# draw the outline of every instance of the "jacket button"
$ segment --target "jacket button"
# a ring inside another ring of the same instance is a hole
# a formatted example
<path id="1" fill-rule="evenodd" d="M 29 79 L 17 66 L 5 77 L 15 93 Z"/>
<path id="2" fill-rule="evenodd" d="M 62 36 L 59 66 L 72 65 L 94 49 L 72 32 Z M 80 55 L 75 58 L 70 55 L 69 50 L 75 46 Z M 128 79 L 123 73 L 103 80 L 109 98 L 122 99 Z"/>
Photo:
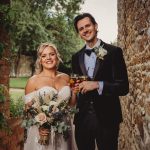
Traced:
<path id="1" fill-rule="evenodd" d="M 90 104 L 93 104 L 93 101 L 91 101 Z"/>

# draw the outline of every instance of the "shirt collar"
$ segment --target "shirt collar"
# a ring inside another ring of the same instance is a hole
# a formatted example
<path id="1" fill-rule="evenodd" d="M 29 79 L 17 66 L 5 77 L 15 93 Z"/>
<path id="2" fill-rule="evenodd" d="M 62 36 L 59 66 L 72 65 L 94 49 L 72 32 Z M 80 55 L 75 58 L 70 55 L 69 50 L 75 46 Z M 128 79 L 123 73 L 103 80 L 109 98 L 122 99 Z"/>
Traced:
<path id="1" fill-rule="evenodd" d="M 101 40 L 99 38 L 96 43 L 92 48 L 90 47 L 86 44 L 86 49 L 92 49 L 99 46 L 101 44 Z"/>

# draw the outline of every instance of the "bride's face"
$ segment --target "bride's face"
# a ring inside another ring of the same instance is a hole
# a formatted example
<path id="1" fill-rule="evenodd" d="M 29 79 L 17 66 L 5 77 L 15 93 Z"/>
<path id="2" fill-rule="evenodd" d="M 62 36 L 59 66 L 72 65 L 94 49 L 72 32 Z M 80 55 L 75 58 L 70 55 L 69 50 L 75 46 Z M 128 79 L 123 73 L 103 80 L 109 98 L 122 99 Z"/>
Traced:
<path id="1" fill-rule="evenodd" d="M 57 55 L 56 52 L 53 47 L 47 47 L 42 51 L 41 56 L 41 66 L 42 64 L 44 70 L 44 68 L 47 69 L 52 69 L 57 67 L 58 61 Z"/>

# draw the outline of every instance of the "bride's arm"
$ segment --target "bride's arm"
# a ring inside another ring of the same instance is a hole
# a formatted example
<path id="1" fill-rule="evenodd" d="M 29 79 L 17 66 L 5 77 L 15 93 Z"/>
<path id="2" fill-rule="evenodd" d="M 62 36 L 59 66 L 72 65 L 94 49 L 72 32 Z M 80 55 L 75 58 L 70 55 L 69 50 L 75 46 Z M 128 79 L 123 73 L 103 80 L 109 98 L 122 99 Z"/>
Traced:
<path id="1" fill-rule="evenodd" d="M 70 100 L 69 103 L 70 106 L 73 107 L 76 105 L 77 98 L 76 97 L 76 92 L 72 90 L 72 95 Z"/>
<path id="2" fill-rule="evenodd" d="M 25 104 L 25 110 L 29 109 L 29 107 L 31 107 L 33 103 L 32 101 L 32 97 L 33 93 L 34 92 L 36 88 L 35 83 L 36 83 L 34 77 L 30 77 L 32 78 L 29 78 L 25 87 L 25 98 L 24 96 Z"/>
<path id="3" fill-rule="evenodd" d="M 25 87 L 25 95 L 26 95 L 36 90 L 36 86 L 37 82 L 35 79 L 37 77 L 33 76 L 30 78 L 29 78 Z"/>

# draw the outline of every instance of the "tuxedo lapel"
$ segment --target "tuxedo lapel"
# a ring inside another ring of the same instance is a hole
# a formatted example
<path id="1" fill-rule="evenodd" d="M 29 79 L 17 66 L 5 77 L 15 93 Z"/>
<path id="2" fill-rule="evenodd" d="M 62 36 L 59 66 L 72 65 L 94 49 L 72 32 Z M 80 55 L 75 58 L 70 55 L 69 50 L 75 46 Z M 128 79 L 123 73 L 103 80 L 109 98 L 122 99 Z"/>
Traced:
<path id="1" fill-rule="evenodd" d="M 95 79 L 97 72 L 100 71 L 103 65 L 104 60 L 97 58 L 96 61 L 95 68 L 93 74 L 93 79 Z M 106 46 L 104 42 L 103 43 L 102 39 L 100 45 L 103 46 L 104 49 L 106 49 L 105 46 Z"/>
<path id="2" fill-rule="evenodd" d="M 87 73 L 84 62 L 84 51 L 82 50 L 80 55 L 79 56 L 79 61 L 80 67 L 82 71 L 83 75 L 87 75 Z"/>
<path id="3" fill-rule="evenodd" d="M 97 72 L 101 70 L 99 69 L 101 69 L 103 64 L 103 60 L 102 60 L 98 58 L 97 58 L 94 71 L 93 75 L 93 79 L 95 79 Z"/>

